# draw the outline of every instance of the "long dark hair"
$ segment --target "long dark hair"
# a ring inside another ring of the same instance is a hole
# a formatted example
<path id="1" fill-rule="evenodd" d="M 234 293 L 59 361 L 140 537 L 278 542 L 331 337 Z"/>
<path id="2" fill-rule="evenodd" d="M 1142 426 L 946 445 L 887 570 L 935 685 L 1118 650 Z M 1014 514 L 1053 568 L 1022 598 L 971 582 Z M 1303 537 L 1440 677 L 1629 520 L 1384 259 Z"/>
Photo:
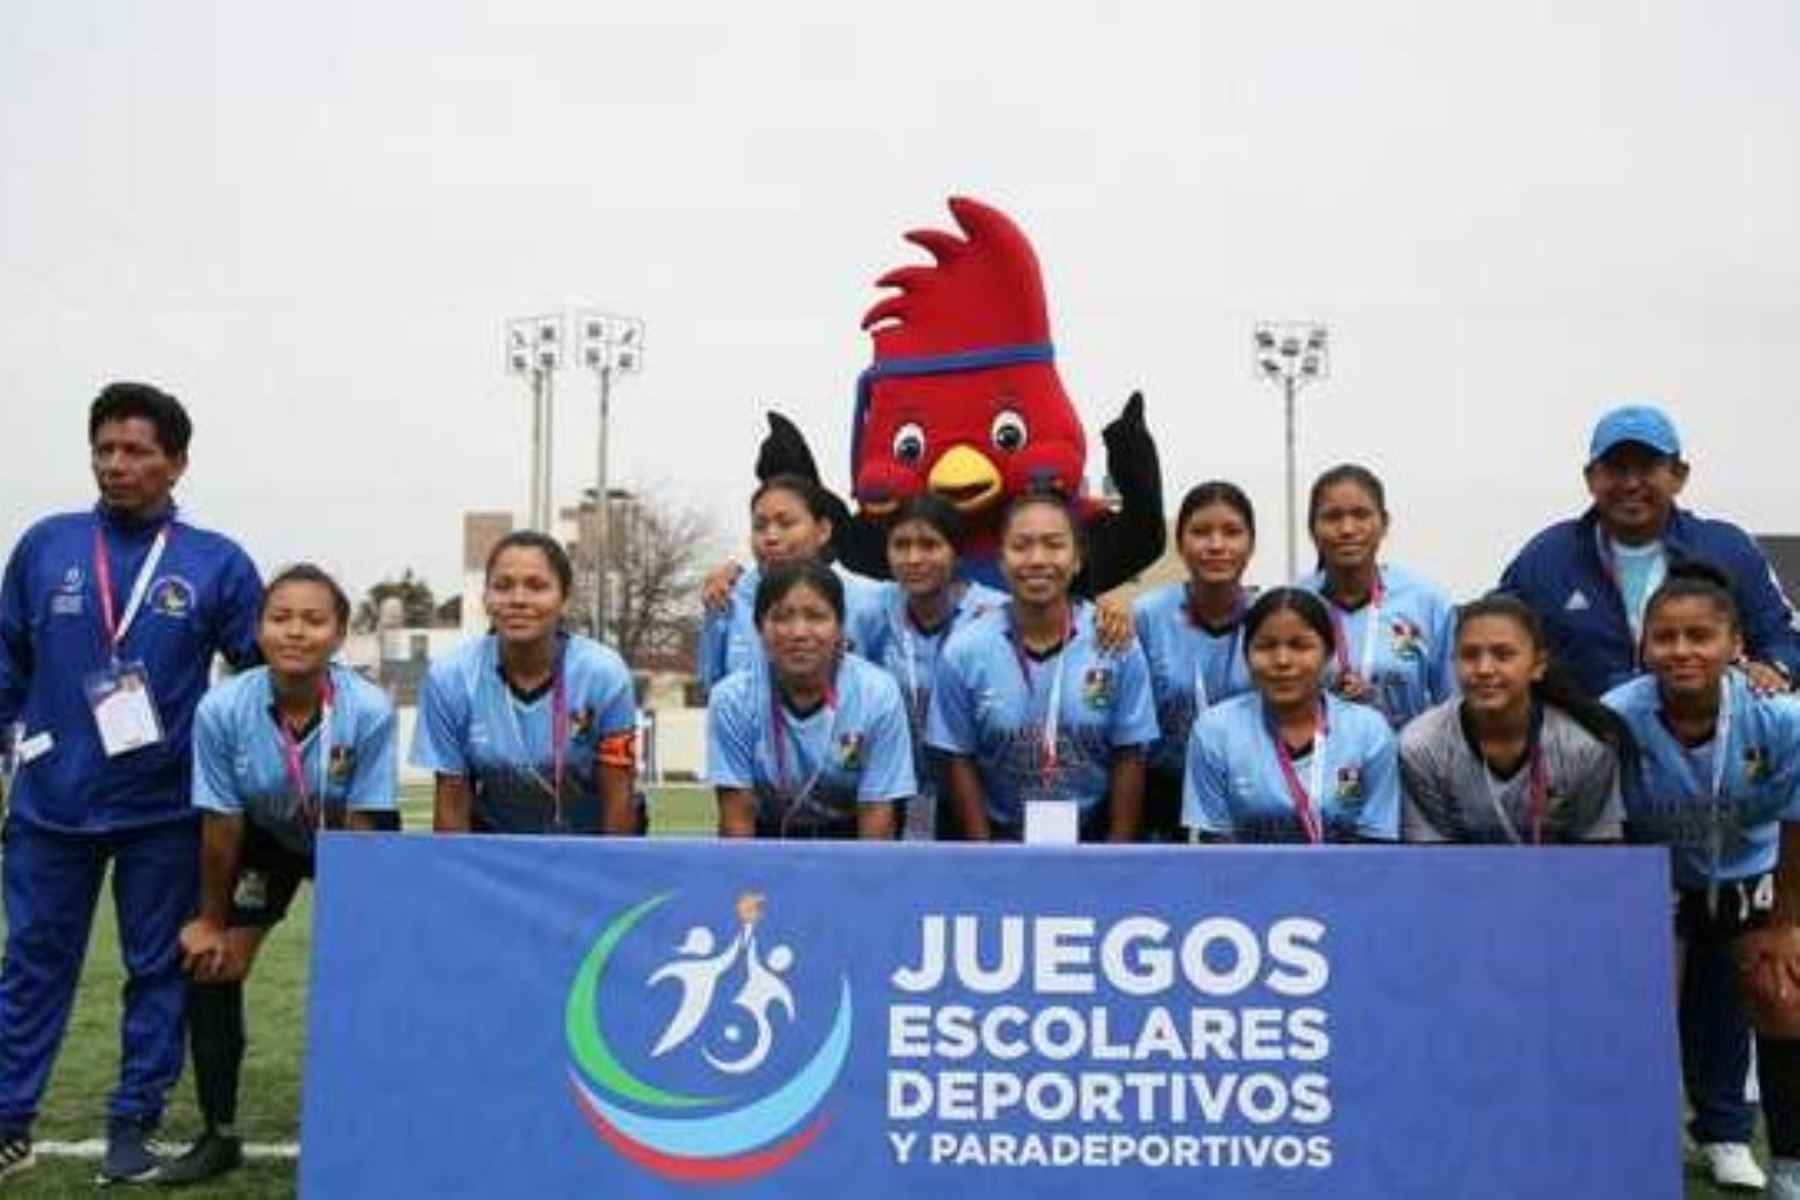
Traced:
<path id="1" fill-rule="evenodd" d="M 1734 593 L 1732 577 L 1721 568 L 1705 560 L 1689 559 L 1670 564 L 1664 580 L 1650 597 L 1645 608 L 1644 623 L 1647 627 L 1651 617 L 1664 606 L 1675 600 L 1687 598 L 1702 599 L 1712 604 L 1726 619 L 1733 634 L 1742 634 L 1741 612 Z"/>
<path id="2" fill-rule="evenodd" d="M 1466 623 L 1479 618 L 1497 618 L 1511 621 L 1522 630 L 1534 648 L 1550 657 L 1543 677 L 1530 685 L 1533 701 L 1561 711 L 1590 735 L 1612 749 L 1618 760 L 1623 780 L 1627 771 L 1635 768 L 1638 754 L 1635 740 L 1623 718 L 1583 690 L 1550 653 L 1540 615 L 1525 602 L 1512 594 L 1493 592 L 1457 607 L 1455 635 L 1459 641 Z"/>
<path id="3" fill-rule="evenodd" d="M 284 585 L 306 583 L 324 587 L 329 594 L 337 627 L 340 632 L 347 629 L 351 613 L 349 598 L 337 581 L 321 568 L 309 562 L 301 562 L 284 567 L 265 584 L 258 611 L 259 619 L 266 615 L 274 593 Z"/>
<path id="4" fill-rule="evenodd" d="M 1323 640 L 1327 659 L 1336 651 L 1336 631 L 1323 601 L 1311 591 L 1293 586 L 1278 586 L 1262 592 L 1250 606 L 1243 619 L 1243 646 L 1247 661 L 1250 645 L 1262 624 L 1279 612 L 1294 612 Z"/>
<path id="5" fill-rule="evenodd" d="M 769 568 L 762 574 L 754 595 L 753 612 L 755 625 L 760 630 L 770 610 L 797 587 L 807 586 L 823 597 L 834 613 L 841 629 L 845 615 L 845 601 L 842 581 L 828 565 L 815 559 L 782 563 Z"/>
<path id="6" fill-rule="evenodd" d="M 1196 485 L 1185 494 L 1180 504 L 1174 528 L 1178 539 L 1192 515 L 1201 509 L 1216 504 L 1221 504 L 1235 511 L 1243 520 L 1253 542 L 1256 536 L 1256 524 L 1254 508 L 1247 494 L 1235 484 L 1225 480 L 1209 480 Z"/>

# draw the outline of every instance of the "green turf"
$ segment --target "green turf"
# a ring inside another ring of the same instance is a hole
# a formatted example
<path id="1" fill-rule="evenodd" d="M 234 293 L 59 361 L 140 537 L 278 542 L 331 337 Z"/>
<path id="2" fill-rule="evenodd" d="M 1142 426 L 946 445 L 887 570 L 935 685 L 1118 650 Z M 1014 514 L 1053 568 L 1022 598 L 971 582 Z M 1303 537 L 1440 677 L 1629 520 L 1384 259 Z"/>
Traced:
<path id="1" fill-rule="evenodd" d="M 298 1138 L 306 986 L 311 926 L 311 895 L 303 888 L 289 916 L 267 941 L 248 986 L 249 1047 L 243 1078 L 240 1125 L 247 1140 L 284 1143 Z M 103 898 L 73 1016 L 35 1132 L 39 1140 L 74 1141 L 102 1136 L 105 1094 L 116 1076 L 119 997 L 122 976 L 110 904 Z M 650 803 L 653 835 L 662 836 L 704 836 L 713 832 L 716 815 L 710 791 L 697 786 L 654 789 Z M 0 1185 L 0 1194 L 25 1197 L 93 1196 L 96 1161 L 43 1160 L 32 1170 Z M 216 1184 L 179 1193 L 197 1198 L 280 1197 L 295 1195 L 295 1164 L 282 1161 L 252 1163 Z M 186 1075 L 171 1103 L 164 1130 L 165 1140 L 183 1142 L 198 1131 L 190 1079 Z M 402 805 L 409 832 L 430 829 L 430 789 L 416 786 L 405 790 Z M 1710 1200 L 1734 1195 L 1708 1186 L 1696 1161 L 1689 1159 L 1685 1176 L 1688 1200 Z"/>

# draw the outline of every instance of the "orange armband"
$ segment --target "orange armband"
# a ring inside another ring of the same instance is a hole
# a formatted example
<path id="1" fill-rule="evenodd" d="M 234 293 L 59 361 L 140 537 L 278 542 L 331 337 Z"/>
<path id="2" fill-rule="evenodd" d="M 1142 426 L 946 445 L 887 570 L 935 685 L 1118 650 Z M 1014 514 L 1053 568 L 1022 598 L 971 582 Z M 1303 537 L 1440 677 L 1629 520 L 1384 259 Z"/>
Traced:
<path id="1" fill-rule="evenodd" d="M 635 770 L 636 759 L 635 750 L 636 736 L 634 732 L 621 732 L 601 737 L 598 749 L 598 760 L 601 766 L 623 769 L 629 771 Z"/>

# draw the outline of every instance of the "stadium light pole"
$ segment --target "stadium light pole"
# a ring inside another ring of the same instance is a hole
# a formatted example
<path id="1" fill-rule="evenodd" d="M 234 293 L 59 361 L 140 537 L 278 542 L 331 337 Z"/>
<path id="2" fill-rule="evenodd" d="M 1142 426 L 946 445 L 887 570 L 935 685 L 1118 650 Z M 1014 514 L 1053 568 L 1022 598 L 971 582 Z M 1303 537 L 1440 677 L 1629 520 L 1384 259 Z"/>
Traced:
<path id="1" fill-rule="evenodd" d="M 510 373 L 528 379 L 532 394 L 531 476 L 528 523 L 530 528 L 544 532 L 550 531 L 554 432 L 553 419 L 553 376 L 562 363 L 563 319 L 560 314 L 511 319 L 506 326 L 507 367 Z"/>
<path id="2" fill-rule="evenodd" d="M 1319 322 L 1259 322 L 1254 329 L 1254 347 L 1259 378 L 1281 384 L 1285 409 L 1285 465 L 1287 577 L 1290 582 L 1298 578 L 1296 427 L 1296 393 L 1306 385 L 1326 378 L 1329 373 L 1329 339 L 1327 326 Z"/>
<path id="3" fill-rule="evenodd" d="M 583 311 L 576 315 L 582 364 L 597 373 L 599 414 L 595 498 L 594 629 L 596 639 L 605 640 L 607 611 L 607 566 L 610 547 L 608 476 L 608 443 L 611 389 L 614 375 L 635 374 L 642 369 L 644 325 L 640 319 Z"/>

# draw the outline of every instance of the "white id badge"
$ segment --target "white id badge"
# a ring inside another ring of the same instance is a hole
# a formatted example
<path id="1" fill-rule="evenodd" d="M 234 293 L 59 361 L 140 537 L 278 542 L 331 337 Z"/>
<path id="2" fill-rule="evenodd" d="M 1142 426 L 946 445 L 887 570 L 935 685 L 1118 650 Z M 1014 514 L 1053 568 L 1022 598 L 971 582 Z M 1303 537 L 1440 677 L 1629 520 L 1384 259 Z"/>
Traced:
<path id="1" fill-rule="evenodd" d="M 144 663 L 134 661 L 116 664 L 93 673 L 85 680 L 85 690 L 105 754 L 111 758 L 160 742 L 163 736 Z"/>
<path id="2" fill-rule="evenodd" d="M 1074 845 L 1079 842 L 1080 820 L 1080 808 L 1076 802 L 1068 800 L 1032 800 L 1025 805 L 1024 842 L 1028 844 L 1053 845 Z"/>

